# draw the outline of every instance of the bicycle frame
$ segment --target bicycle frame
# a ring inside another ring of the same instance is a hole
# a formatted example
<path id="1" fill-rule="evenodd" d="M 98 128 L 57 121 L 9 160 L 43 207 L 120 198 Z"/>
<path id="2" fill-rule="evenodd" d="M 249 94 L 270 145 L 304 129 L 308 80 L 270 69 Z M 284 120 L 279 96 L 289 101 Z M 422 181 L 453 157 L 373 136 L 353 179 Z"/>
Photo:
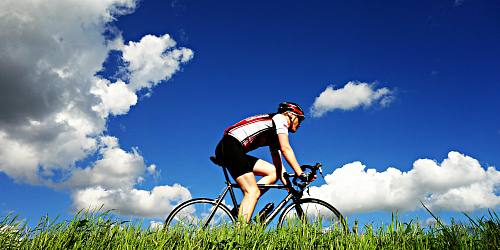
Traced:
<path id="1" fill-rule="evenodd" d="M 286 205 L 290 200 L 299 200 L 302 196 L 303 190 L 309 186 L 309 184 L 303 187 L 302 187 L 300 191 L 295 190 L 291 184 L 289 177 L 293 177 L 294 174 L 290 175 L 283 173 L 287 182 L 287 185 L 279 184 L 257 184 L 259 189 L 288 189 L 288 194 L 268 216 L 264 222 L 267 226 Z M 233 204 L 236 208 L 238 205 L 234 192 L 233 188 L 240 188 L 240 185 L 235 183 L 231 183 L 229 178 L 225 167 L 222 167 L 226 180 L 225 182 L 226 186 L 219 195 L 217 199 L 215 199 L 216 203 L 213 210 L 212 210 L 203 226 L 205 228 L 213 217 L 217 209 L 222 202 L 229 191 Z M 301 216 L 304 214 L 300 206 L 297 206 L 297 213 Z"/>

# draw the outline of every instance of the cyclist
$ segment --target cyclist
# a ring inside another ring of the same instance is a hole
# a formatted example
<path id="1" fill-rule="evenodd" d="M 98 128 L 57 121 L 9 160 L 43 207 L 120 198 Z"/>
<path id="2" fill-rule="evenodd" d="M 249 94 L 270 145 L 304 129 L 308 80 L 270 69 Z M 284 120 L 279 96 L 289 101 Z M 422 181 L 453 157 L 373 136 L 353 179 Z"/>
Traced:
<path id="1" fill-rule="evenodd" d="M 302 181 L 312 181 L 315 176 L 309 176 L 302 171 L 296 159 L 294 152 L 289 143 L 288 132 L 295 133 L 300 126 L 300 124 L 305 118 L 304 113 L 301 107 L 295 103 L 289 102 L 283 102 L 279 104 L 278 113 L 271 113 L 258 115 L 247 118 L 226 129 L 223 137 L 217 146 L 215 151 L 216 157 L 221 164 L 227 168 L 233 178 L 240 186 L 244 196 L 238 212 L 238 218 L 244 218 L 248 222 L 252 216 L 257 202 L 259 198 L 265 191 L 258 188 L 255 176 L 262 176 L 258 183 L 261 184 L 272 184 L 276 183 L 279 177 L 284 185 L 286 181 L 283 176 L 285 169 L 282 160 L 281 154 Z M 269 146 L 272 158 L 273 164 L 249 155 L 247 155 L 248 152 L 263 146 Z"/>

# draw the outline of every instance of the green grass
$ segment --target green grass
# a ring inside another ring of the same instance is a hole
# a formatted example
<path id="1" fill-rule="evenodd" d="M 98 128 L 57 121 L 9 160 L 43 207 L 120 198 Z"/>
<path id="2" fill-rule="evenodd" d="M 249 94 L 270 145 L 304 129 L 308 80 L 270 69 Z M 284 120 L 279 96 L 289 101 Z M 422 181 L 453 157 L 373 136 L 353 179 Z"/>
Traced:
<path id="1" fill-rule="evenodd" d="M 376 227 L 369 225 L 360 226 L 356 233 L 339 230 L 323 231 L 313 226 L 300 226 L 300 223 L 291 223 L 289 227 L 280 229 L 253 224 L 234 226 L 227 225 L 207 230 L 194 230 L 180 226 L 166 230 L 144 227 L 141 221 L 120 221 L 107 213 L 99 213 L 95 211 L 81 211 L 70 221 L 57 222 L 57 218 L 51 220 L 47 217 L 43 217 L 34 229 L 28 228 L 25 222 L 18 220 L 18 216 L 8 215 L 0 222 L 0 249 L 500 249 L 500 220 L 494 211 L 490 210 L 486 216 L 473 219 L 469 217 L 469 221 L 456 223 L 452 219 L 452 225 L 445 225 L 436 217 L 438 223 L 424 228 L 417 217 L 405 223 L 393 214 L 391 222 Z"/>

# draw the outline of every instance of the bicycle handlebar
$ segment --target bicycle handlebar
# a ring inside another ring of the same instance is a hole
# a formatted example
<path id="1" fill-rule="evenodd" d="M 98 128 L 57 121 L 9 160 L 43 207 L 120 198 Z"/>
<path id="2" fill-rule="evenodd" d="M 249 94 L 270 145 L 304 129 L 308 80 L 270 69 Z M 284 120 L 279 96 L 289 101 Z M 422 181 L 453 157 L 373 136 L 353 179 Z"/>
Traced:
<path id="1" fill-rule="evenodd" d="M 284 174 L 283 172 L 286 181 L 288 181 L 286 185 L 289 190 L 295 190 L 291 184 L 292 183 L 298 187 L 302 190 L 303 190 L 312 182 L 309 182 L 297 183 L 298 175 L 295 173 L 289 174 L 285 172 Z M 316 173 L 319 169 L 320 175 L 324 177 L 322 173 L 322 169 L 321 168 L 322 164 L 318 163 L 315 164 L 317 165 L 302 165 L 301 168 L 304 171 L 308 169 L 311 170 L 312 175 L 316 175 Z M 291 183 L 289 177 L 293 178 L 292 182 Z"/>
<path id="2" fill-rule="evenodd" d="M 313 166 L 311 165 L 302 165 L 301 168 L 304 172 L 307 169 L 309 169 L 314 172 L 318 170 L 322 170 L 321 169 L 322 164 L 320 163 L 315 163 L 317 164 Z"/>

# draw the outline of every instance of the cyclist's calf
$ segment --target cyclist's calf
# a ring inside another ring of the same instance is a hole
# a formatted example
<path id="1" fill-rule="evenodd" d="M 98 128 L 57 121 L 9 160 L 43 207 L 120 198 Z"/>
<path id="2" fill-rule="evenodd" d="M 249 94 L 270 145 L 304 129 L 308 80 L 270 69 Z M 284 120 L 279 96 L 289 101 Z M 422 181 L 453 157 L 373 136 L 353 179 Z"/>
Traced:
<path id="1" fill-rule="evenodd" d="M 238 213 L 238 218 L 246 218 L 247 223 L 252 216 L 254 210 L 258 200 L 261 195 L 261 192 L 258 187 L 253 173 L 247 173 L 236 178 L 236 182 L 240 185 L 240 189 L 242 190 L 244 197 L 240 205 L 240 209 Z"/>

